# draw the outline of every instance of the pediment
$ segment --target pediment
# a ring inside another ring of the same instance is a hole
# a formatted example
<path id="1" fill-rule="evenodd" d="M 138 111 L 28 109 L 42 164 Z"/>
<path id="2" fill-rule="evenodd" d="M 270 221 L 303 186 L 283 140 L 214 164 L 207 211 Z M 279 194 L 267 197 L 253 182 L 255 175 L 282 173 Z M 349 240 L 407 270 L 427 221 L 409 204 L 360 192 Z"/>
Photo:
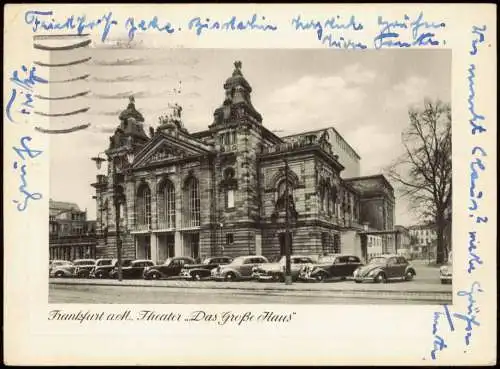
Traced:
<path id="1" fill-rule="evenodd" d="M 155 138 L 142 149 L 135 160 L 133 167 L 136 168 L 142 167 L 166 161 L 173 161 L 193 156 L 197 156 L 208 153 L 208 151 L 189 145 L 189 142 L 182 142 L 176 141 L 167 137 L 160 136 Z"/>

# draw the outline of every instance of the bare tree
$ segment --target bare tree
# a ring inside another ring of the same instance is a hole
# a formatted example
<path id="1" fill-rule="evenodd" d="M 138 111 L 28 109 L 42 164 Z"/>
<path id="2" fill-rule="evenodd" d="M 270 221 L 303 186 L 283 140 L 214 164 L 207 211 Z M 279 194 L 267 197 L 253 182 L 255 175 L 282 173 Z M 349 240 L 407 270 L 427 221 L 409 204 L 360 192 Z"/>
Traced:
<path id="1" fill-rule="evenodd" d="M 442 264 L 447 257 L 446 236 L 447 229 L 451 221 L 451 204 L 452 188 L 451 111 L 450 105 L 439 101 L 425 100 L 423 109 L 409 109 L 409 126 L 402 134 L 402 142 L 406 152 L 392 164 L 388 171 L 388 176 L 397 183 L 402 195 L 408 198 L 413 209 L 418 214 L 422 220 L 434 225 L 437 233 L 437 241 L 436 264 Z"/>

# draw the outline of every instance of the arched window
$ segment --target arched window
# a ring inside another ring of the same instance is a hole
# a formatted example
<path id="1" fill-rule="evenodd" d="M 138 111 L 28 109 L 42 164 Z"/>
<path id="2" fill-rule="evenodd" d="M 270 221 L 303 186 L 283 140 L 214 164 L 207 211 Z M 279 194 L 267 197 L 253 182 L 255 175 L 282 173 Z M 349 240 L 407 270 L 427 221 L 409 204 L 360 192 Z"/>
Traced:
<path id="1" fill-rule="evenodd" d="M 163 228 L 175 228 L 175 188 L 171 181 L 166 180 L 161 183 L 159 187 L 158 200 L 158 210 L 159 220 Z"/>
<path id="2" fill-rule="evenodd" d="M 146 225 L 149 227 L 151 224 L 151 193 L 150 189 L 148 185 L 144 183 L 139 188 L 137 194 L 137 225 Z"/>
<path id="3" fill-rule="evenodd" d="M 198 180 L 194 177 L 190 177 L 186 182 L 185 191 L 185 197 L 188 202 L 188 212 L 187 227 L 193 227 L 200 226 L 200 197 L 199 184 Z"/>
<path id="4" fill-rule="evenodd" d="M 277 187 L 278 193 L 278 199 L 283 198 L 285 198 L 284 197 L 286 190 L 286 180 L 282 180 L 278 185 L 278 189 Z M 289 195 L 293 195 L 293 186 L 291 182 L 289 180 L 288 183 L 288 193 Z"/>

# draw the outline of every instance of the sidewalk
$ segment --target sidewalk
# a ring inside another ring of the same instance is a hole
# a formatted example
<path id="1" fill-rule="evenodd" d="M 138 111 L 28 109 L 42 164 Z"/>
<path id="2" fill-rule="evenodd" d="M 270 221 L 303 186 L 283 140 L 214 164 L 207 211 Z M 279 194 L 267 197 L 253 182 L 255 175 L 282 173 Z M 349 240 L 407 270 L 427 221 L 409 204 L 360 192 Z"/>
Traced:
<path id="1" fill-rule="evenodd" d="M 261 293 L 282 293 L 294 291 L 298 293 L 309 292 L 321 292 L 325 294 L 338 294 L 344 296 L 364 296 L 368 295 L 372 297 L 409 299 L 413 298 L 435 300 L 452 300 L 452 289 L 450 285 L 431 284 L 419 283 L 415 281 L 405 282 L 396 281 L 385 284 L 364 283 L 360 284 L 349 281 L 318 283 L 310 283 L 296 282 L 291 285 L 286 285 L 282 283 L 275 283 L 248 281 L 236 282 L 198 281 L 172 280 L 124 280 L 120 282 L 116 280 L 72 279 L 50 279 L 49 283 L 55 285 L 105 286 L 128 287 L 142 287 L 185 288 L 203 290 L 232 290 L 236 293 L 243 291 Z"/>

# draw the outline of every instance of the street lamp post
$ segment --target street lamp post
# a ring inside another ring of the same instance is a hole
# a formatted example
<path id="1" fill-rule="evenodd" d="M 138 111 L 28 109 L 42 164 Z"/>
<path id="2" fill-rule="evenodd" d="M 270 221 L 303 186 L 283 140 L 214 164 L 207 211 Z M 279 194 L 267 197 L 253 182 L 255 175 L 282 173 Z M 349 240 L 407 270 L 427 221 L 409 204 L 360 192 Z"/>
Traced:
<path id="1" fill-rule="evenodd" d="M 120 224 L 121 219 L 120 212 L 120 203 L 123 198 L 123 194 L 121 191 L 122 188 L 117 184 L 118 179 L 117 176 L 116 166 L 114 163 L 112 166 L 113 190 L 113 201 L 115 209 L 116 236 L 117 255 L 118 273 L 118 280 L 122 281 L 123 277 L 122 270 L 122 244 Z M 102 152 L 96 157 L 91 158 L 91 160 L 95 161 L 97 169 L 100 169 L 102 164 L 106 160 L 99 155 L 101 154 L 106 154 Z M 134 155 L 132 151 L 127 152 L 127 158 L 129 163 L 133 162 Z"/>
<path id="2" fill-rule="evenodd" d="M 223 235 L 223 223 L 221 222 L 219 223 L 220 231 L 220 244 L 221 256 L 224 256 L 224 252 Z"/>
<path id="3" fill-rule="evenodd" d="M 285 251 L 286 255 L 285 272 L 285 284 L 289 285 L 292 284 L 291 269 L 291 252 L 289 222 L 289 175 L 289 171 L 288 162 L 286 158 L 284 159 L 285 165 L 285 225 Z"/>

